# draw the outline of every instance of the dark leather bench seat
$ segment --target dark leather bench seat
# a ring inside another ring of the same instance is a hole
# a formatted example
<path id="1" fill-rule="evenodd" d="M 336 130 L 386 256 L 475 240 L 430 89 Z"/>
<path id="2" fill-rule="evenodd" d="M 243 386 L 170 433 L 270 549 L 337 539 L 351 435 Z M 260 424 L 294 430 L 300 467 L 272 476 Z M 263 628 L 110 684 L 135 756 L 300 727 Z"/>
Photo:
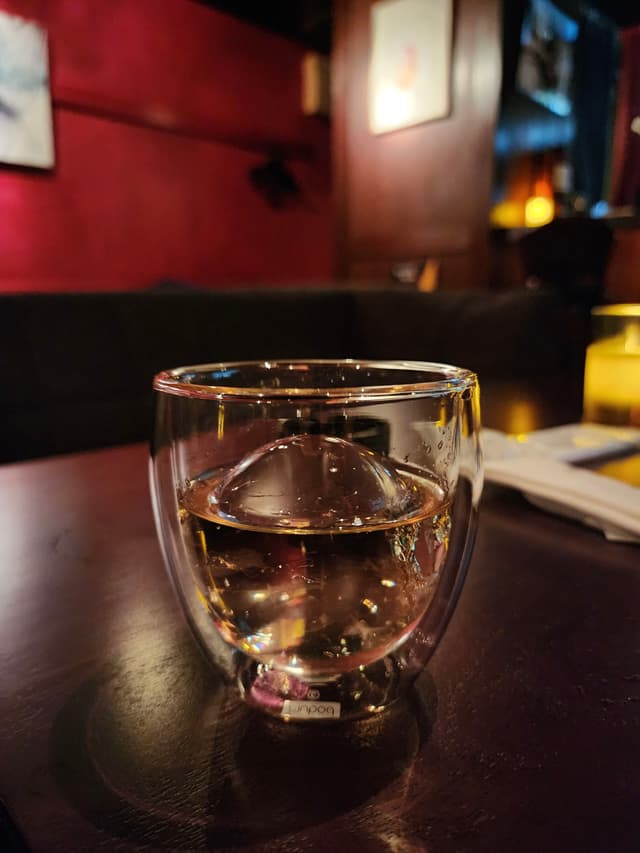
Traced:
<path id="1" fill-rule="evenodd" d="M 218 361 L 273 358 L 342 357 L 429 360 L 459 364 L 477 371 L 481 379 L 514 378 L 555 372 L 582 358 L 584 342 L 575 334 L 565 308 L 548 295 L 517 292 L 503 294 L 446 292 L 427 294 L 411 291 L 289 290 L 35 294 L 0 296 L 0 393 L 3 399 L 0 426 L 0 461 L 4 462 L 148 439 L 151 428 L 151 379 L 159 370 L 175 366 Z"/>

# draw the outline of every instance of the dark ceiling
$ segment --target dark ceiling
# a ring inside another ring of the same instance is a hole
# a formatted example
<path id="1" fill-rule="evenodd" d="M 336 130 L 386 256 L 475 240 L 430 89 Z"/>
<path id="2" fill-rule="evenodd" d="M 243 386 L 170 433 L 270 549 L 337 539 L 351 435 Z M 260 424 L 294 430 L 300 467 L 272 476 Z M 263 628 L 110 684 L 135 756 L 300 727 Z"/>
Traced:
<path id="1" fill-rule="evenodd" d="M 640 0 L 592 0 L 592 4 L 604 14 L 611 18 L 622 28 L 634 25 L 640 23 Z"/>
<path id="2" fill-rule="evenodd" d="M 307 45 L 311 48 L 329 54 L 331 47 L 332 25 L 332 0 L 201 0 L 199 1 L 239 18 Z"/>
<path id="3" fill-rule="evenodd" d="M 205 4 L 216 8 L 268 30 L 278 33 L 322 52 L 329 53 L 331 48 L 333 0 L 199 0 Z M 567 9 L 585 6 L 594 7 L 611 19 L 621 28 L 630 26 L 640 23 L 640 0 L 589 0 L 588 4 L 577 0 L 559 0 L 559 4 Z"/>

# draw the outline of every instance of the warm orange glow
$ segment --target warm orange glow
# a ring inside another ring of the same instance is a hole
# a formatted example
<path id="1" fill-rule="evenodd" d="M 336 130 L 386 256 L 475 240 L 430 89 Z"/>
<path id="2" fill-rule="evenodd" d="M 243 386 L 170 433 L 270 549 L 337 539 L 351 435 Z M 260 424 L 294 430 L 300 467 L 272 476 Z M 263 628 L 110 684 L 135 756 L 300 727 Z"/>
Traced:
<path id="1" fill-rule="evenodd" d="M 518 436 L 533 431 L 539 428 L 537 408 L 530 400 L 522 399 L 513 402 L 506 412 L 506 433 Z"/>
<path id="2" fill-rule="evenodd" d="M 552 221 L 556 214 L 555 201 L 554 167 L 558 165 L 558 154 L 553 152 L 539 153 L 522 154 L 512 157 L 500 182 L 501 201 L 494 206 L 491 212 L 491 222 L 494 227 L 505 228 L 539 227 Z"/>
<path id="3" fill-rule="evenodd" d="M 506 200 L 496 204 L 492 209 L 490 219 L 491 223 L 494 227 L 507 229 L 514 228 L 518 228 L 524 226 L 524 207 L 521 201 L 510 200 Z"/>
<path id="4" fill-rule="evenodd" d="M 436 290 L 438 286 L 440 270 L 440 266 L 439 262 L 433 259 L 428 259 L 425 264 L 422 272 L 418 281 L 418 290 L 425 292 L 432 292 Z"/>
<path id="5" fill-rule="evenodd" d="M 525 208 L 525 223 L 527 227 L 538 227 L 547 224 L 553 220 L 555 211 L 553 199 L 542 195 L 537 195 L 529 198 L 526 203 Z"/>

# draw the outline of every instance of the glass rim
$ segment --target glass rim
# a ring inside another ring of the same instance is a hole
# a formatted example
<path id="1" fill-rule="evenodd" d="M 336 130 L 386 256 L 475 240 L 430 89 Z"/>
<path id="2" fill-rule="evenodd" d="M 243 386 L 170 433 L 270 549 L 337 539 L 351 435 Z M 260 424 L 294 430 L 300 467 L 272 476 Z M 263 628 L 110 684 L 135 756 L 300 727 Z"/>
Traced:
<path id="1" fill-rule="evenodd" d="M 413 397 L 431 396 L 448 392 L 462 392 L 477 385 L 477 375 L 471 370 L 444 363 L 415 361 L 362 359 L 345 358 L 341 359 L 268 359 L 206 363 L 169 369 L 157 373 L 152 381 L 154 390 L 168 395 L 198 399 L 234 399 L 264 401 L 292 398 L 299 400 L 350 400 L 367 401 Z M 271 387 L 232 385 L 222 385 L 184 381 L 184 375 L 246 368 L 250 367 L 270 369 L 277 367 L 287 367 L 293 371 L 295 366 L 305 365 L 366 367 L 381 370 L 413 371 L 426 374 L 440 374 L 440 378 L 393 384 L 387 383 L 375 384 L 371 382 L 360 385 L 337 387 L 297 387 L 293 386 Z"/>

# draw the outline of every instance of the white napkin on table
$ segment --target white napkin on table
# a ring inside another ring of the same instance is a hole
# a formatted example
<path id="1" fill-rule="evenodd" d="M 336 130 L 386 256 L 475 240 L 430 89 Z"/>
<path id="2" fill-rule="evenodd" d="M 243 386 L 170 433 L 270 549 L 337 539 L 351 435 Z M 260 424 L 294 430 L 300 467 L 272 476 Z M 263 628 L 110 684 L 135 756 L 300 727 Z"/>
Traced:
<path id="1" fill-rule="evenodd" d="M 602 530 L 607 538 L 615 541 L 640 542 L 640 489 L 597 473 L 570 465 L 554 457 L 565 457 L 570 450 L 557 440 L 557 434 L 545 447 L 544 433 L 552 430 L 532 433 L 538 440 L 520 442 L 494 430 L 483 430 L 485 480 L 520 490 L 530 502 L 543 509 L 578 520 L 585 524 Z M 631 449 L 640 435 L 640 431 L 634 430 L 628 434 Z M 590 451 L 592 456 L 603 456 L 603 445 Z M 574 433 L 583 425 L 570 425 Z M 583 453 L 581 459 L 587 458 L 587 454 Z"/>

